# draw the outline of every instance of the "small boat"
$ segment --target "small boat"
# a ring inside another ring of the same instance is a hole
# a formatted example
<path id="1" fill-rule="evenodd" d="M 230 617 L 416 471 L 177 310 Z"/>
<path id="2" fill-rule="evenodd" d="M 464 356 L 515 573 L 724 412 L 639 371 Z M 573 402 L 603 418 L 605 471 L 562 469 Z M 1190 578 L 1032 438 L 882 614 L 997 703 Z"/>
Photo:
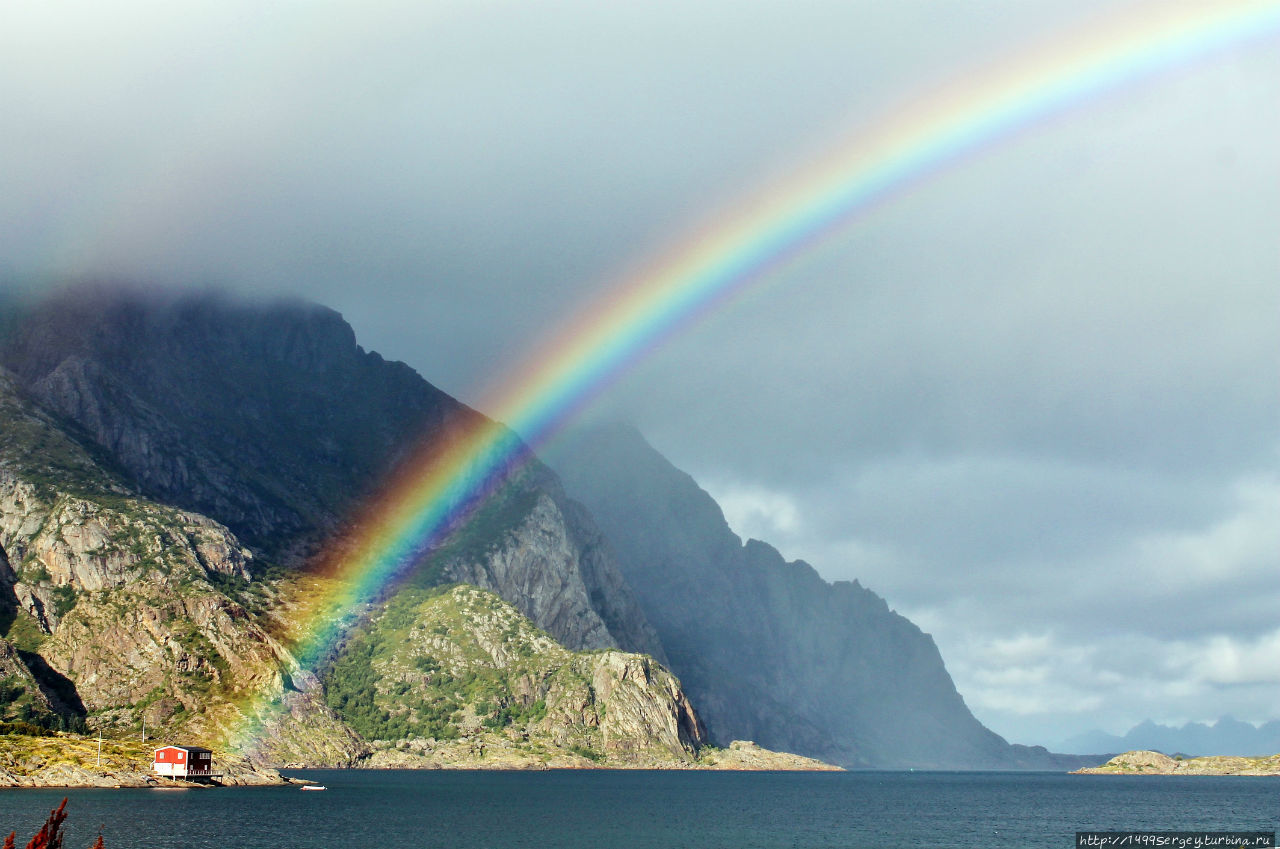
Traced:
<path id="1" fill-rule="evenodd" d="M 304 785 L 299 789 L 306 791 L 320 791 L 327 790 L 327 787 L 323 785 Z"/>

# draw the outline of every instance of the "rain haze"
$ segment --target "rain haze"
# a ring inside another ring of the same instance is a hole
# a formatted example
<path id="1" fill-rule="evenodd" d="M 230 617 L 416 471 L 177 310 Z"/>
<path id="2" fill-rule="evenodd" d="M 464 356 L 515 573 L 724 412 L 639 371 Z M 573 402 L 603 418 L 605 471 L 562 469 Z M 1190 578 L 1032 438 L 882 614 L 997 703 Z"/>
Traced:
<path id="1" fill-rule="evenodd" d="M 597 399 L 585 416 L 629 421 L 719 500 L 736 533 L 763 539 L 834 580 L 857 578 L 934 636 L 959 690 L 978 718 L 1011 741 L 1052 745 L 1093 727 L 1120 734 L 1140 721 L 1276 720 L 1280 676 L 1280 349 L 1280 39 L 1274 29 L 1104 89 L 979 148 L 841 227 L 651 353 Z M 84 277 L 306 297 L 341 311 L 365 347 L 410 364 L 431 382 L 470 403 L 580 307 L 619 284 L 629 272 L 729 215 L 737 204 L 965 77 L 1177 4 L 1049 0 L 889 2 L 348 2 L 222 3 L 63 2 L 8 4 L 0 14 L 0 269 L 6 287 L 41 288 Z"/>

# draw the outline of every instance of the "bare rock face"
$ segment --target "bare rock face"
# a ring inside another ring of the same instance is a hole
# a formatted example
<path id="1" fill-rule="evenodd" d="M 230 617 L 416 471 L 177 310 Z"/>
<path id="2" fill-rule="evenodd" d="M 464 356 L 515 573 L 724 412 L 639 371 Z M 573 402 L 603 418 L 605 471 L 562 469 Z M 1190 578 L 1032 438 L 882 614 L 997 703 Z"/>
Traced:
<path id="1" fill-rule="evenodd" d="M 0 378 L 0 541 L 0 606 L 6 609 L 9 636 L 20 635 L 26 652 L 14 655 L 30 672 L 36 686 L 25 689 L 66 720 L 92 712 L 102 728 L 130 727 L 146 719 L 153 728 L 214 729 L 234 720 L 234 703 L 252 693 L 282 693 L 285 675 L 298 664 L 243 604 L 224 590 L 233 587 L 251 599 L 250 553 L 226 527 L 206 517 L 137 497 L 116 474 L 103 468 L 54 418 L 29 402 L 4 375 Z"/>
<path id="2" fill-rule="evenodd" d="M 214 591 L 190 587 L 167 593 L 116 592 L 86 599 L 64 618 L 57 629 L 40 647 L 49 662 L 75 681 L 88 710 L 108 710 L 166 698 L 178 702 L 167 718 L 180 711 L 196 714 L 209 707 L 204 695 L 214 691 L 223 699 L 239 694 L 280 691 L 288 654 L 250 619 L 244 609 Z"/>
<path id="3" fill-rule="evenodd" d="M 223 526 L 206 517 L 139 498 L 64 431 L 62 424 L 24 398 L 9 375 L 0 372 L 0 525 L 0 551 L 5 562 L 0 569 L 0 588 L 50 634 L 63 616 L 74 607 L 82 594 L 132 586 L 160 575 L 187 574 L 249 579 L 250 552 Z"/>
<path id="4" fill-rule="evenodd" d="M 249 579 L 248 564 L 253 557 L 226 528 L 204 516 L 132 499 L 112 499 L 113 506 L 59 492 L 53 499 L 42 495 L 36 487 L 0 467 L 0 543 L 23 564 L 23 569 L 35 568 L 54 586 L 70 585 L 79 590 L 93 591 L 132 584 L 161 557 L 208 573 Z"/>
<path id="5" fill-rule="evenodd" d="M 564 645 L 577 649 L 617 648 L 618 644 L 591 603 L 590 593 L 583 578 L 580 548 L 573 543 L 563 515 L 553 500 L 545 495 L 537 495 L 534 506 L 519 525 L 502 539 L 500 545 L 478 557 L 459 558 L 448 563 L 444 569 L 445 581 L 472 585 L 493 591 Z"/>
<path id="6" fill-rule="evenodd" d="M 110 497 L 105 503 L 34 485 L 0 465 L 0 549 L 9 554 L 12 596 L 46 633 L 54 633 L 62 619 L 90 594 L 148 584 L 160 576 L 162 584 L 175 576 L 223 576 L 248 581 L 251 555 L 224 527 L 205 517 L 132 498 Z"/>
<path id="7" fill-rule="evenodd" d="M 263 705 L 256 709 L 257 731 L 252 740 L 246 741 L 242 748 L 255 762 L 282 765 L 295 764 L 310 767 L 349 768 L 361 764 L 371 753 L 370 746 L 350 729 L 323 700 L 319 686 L 282 693 L 276 703 Z"/>
<path id="8" fill-rule="evenodd" d="M 568 539 L 577 551 L 577 565 L 593 611 L 598 615 L 619 647 L 627 651 L 648 654 L 665 666 L 670 664 L 658 633 L 646 617 L 635 593 L 624 577 L 616 553 L 585 507 L 565 495 L 557 479 L 553 486 L 549 483 L 544 484 L 544 489 L 549 492 L 563 518 Z M 572 642 L 565 643 L 576 649 L 586 647 Z"/>
<path id="9" fill-rule="evenodd" d="M 675 676 L 645 656 L 612 651 L 591 657 L 590 680 L 594 696 L 606 708 L 599 724 L 604 752 L 625 756 L 632 751 L 660 747 L 676 755 L 696 749 L 707 741 L 705 729 Z"/>

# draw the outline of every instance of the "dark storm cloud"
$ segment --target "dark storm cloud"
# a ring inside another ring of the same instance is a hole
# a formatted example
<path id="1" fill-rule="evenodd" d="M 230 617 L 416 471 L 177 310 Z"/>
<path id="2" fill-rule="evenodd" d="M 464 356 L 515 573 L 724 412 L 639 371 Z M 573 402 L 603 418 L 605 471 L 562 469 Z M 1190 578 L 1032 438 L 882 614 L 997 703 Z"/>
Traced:
<path id="1" fill-rule="evenodd" d="M 1280 192 L 1280 56 L 1273 37 L 1116 89 L 988 148 L 834 236 L 664 348 L 600 400 L 594 414 L 629 418 L 719 497 L 739 532 L 759 534 L 833 578 L 857 577 L 934 632 L 962 693 L 995 730 L 1038 743 L 1101 724 L 1116 732 L 1141 719 L 1273 718 L 1278 671 L 1264 659 L 1277 637 L 1262 624 L 1276 607 L 1277 432 Z M 10 5 L 0 16 L 0 269 L 18 281 L 101 274 L 307 296 L 343 311 L 363 342 L 469 401 L 585 300 L 652 255 L 902 103 L 1056 34 L 1106 26 L 1114 2 L 763 2 L 744 3 L 228 3 L 72 2 Z M 1212 616 L 1170 616 L 1208 605 Z"/>

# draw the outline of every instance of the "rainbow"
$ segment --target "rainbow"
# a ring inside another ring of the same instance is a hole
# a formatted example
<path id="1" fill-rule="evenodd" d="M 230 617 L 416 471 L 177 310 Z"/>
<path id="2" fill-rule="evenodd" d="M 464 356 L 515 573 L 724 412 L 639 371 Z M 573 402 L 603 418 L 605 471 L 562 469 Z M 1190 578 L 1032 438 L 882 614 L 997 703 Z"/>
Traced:
<path id="1" fill-rule="evenodd" d="M 1101 93 L 1227 48 L 1280 33 L 1280 0 L 1152 5 L 1141 16 L 1111 21 L 1104 29 L 1061 39 L 891 115 L 872 132 L 858 135 L 823 159 L 745 203 L 735 215 L 695 235 L 668 255 L 610 289 L 612 294 L 581 313 L 476 405 L 494 418 L 465 417 L 443 438 L 424 444 L 359 516 L 356 534 L 332 560 L 338 588 L 323 609 L 350 611 L 375 596 L 390 580 L 437 543 L 571 417 L 649 351 L 808 248 L 957 161 Z M 305 668 L 315 664 L 341 633 L 343 617 L 317 614 L 294 653 Z M 245 711 L 250 718 L 262 715 L 260 703 Z M 237 739 L 252 738 L 252 727 L 244 727 Z"/>

